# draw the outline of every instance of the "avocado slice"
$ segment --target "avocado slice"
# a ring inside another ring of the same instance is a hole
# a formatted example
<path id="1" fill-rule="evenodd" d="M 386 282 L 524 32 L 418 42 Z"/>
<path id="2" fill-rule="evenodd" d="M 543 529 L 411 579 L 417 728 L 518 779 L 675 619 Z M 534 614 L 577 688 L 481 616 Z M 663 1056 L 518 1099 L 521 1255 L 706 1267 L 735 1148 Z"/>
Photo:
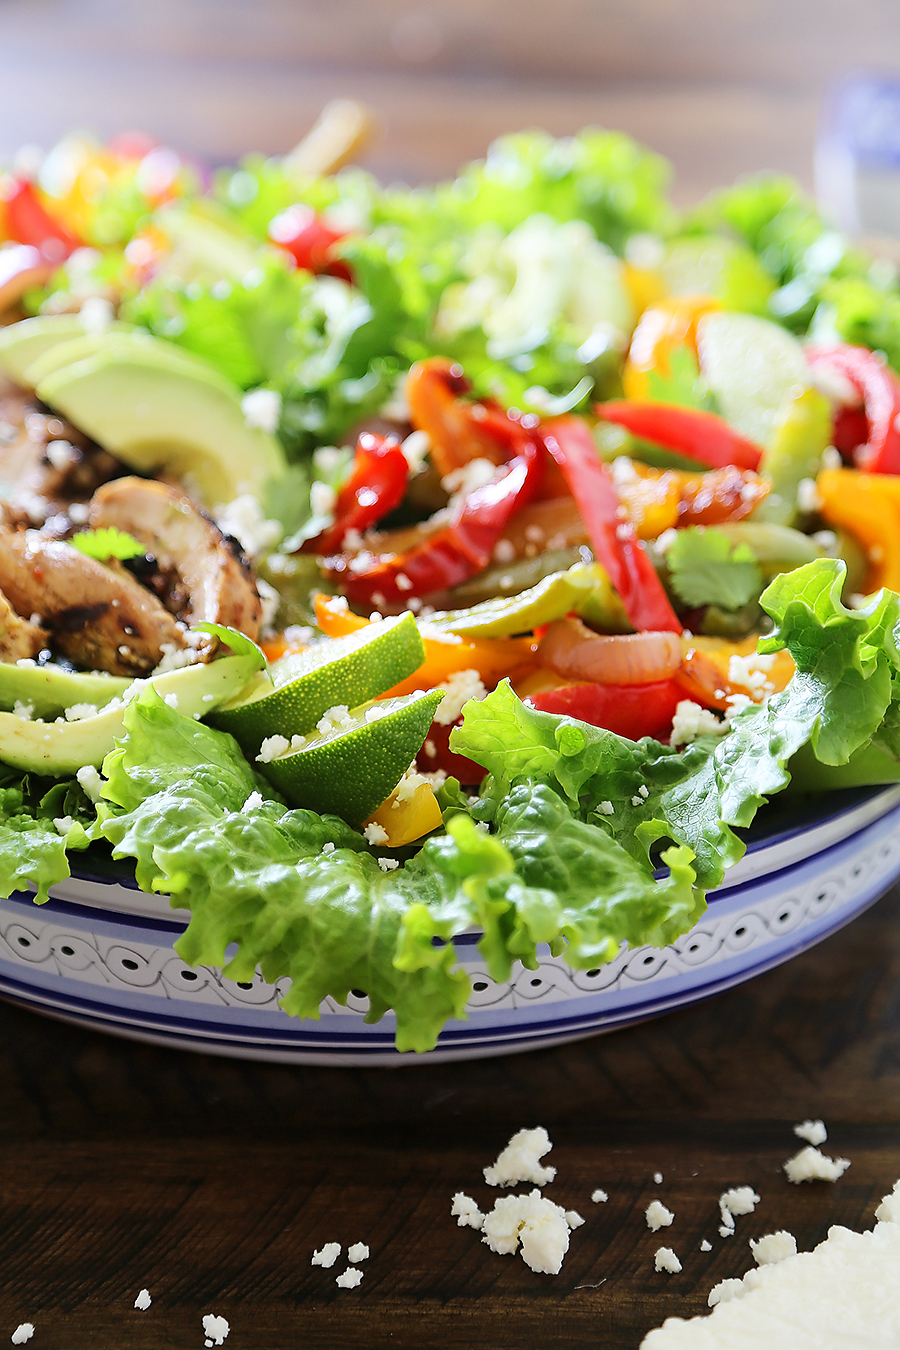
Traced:
<path id="1" fill-rule="evenodd" d="M 124 703 L 118 702 L 117 706 L 80 721 L 26 721 L 9 712 L 0 712 L 0 761 L 25 771 L 54 776 L 70 775 L 88 764 L 98 768 L 124 730 Z M 177 711 L 187 717 L 204 716 L 221 703 L 237 695 L 259 669 L 259 660 L 255 654 L 226 657 L 206 665 L 197 664 L 131 683 L 140 686 L 150 682 L 162 698 L 177 695 Z"/>
<path id="2" fill-rule="evenodd" d="M 205 363 L 162 340 L 135 332 L 109 332 L 72 341 L 56 353 L 48 352 L 40 359 L 56 367 L 36 383 L 36 395 L 126 464 L 142 473 L 168 472 L 194 485 L 209 507 L 228 502 L 245 492 L 261 497 L 267 484 L 282 477 L 287 465 L 277 438 L 245 423 L 239 389 Z M 58 364 L 67 355 L 74 359 Z"/>
<path id="3" fill-rule="evenodd" d="M 100 709 L 113 699 L 122 695 L 133 682 L 131 678 L 114 676 L 103 672 L 70 672 L 52 663 L 41 666 L 0 663 L 0 710 L 11 711 L 16 702 L 33 707 L 33 716 L 39 718 L 54 718 L 64 713 L 65 709 L 80 704 L 89 704 Z"/>
<path id="4" fill-rule="evenodd" d="M 27 385 L 23 373 L 36 359 L 54 347 L 85 335 L 83 323 L 78 315 L 65 314 L 32 317 L 0 329 L 0 370 L 18 385 Z"/>

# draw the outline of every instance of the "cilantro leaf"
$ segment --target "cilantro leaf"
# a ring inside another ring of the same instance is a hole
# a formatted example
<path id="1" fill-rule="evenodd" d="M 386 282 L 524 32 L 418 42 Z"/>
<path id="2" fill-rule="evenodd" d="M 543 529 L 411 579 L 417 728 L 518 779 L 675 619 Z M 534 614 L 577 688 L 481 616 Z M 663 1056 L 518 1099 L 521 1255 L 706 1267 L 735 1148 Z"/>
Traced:
<path id="1" fill-rule="evenodd" d="M 665 555 L 672 588 L 679 599 L 692 608 L 713 604 L 730 611 L 737 610 L 758 597 L 763 587 L 763 575 L 755 556 L 748 544 L 741 542 L 734 546 L 724 532 L 702 527 L 690 527 L 677 531 Z"/>
<path id="2" fill-rule="evenodd" d="M 115 527 L 104 527 L 99 529 L 83 531 L 73 536 L 69 542 L 85 555 L 101 562 L 105 562 L 113 558 L 122 561 L 143 555 L 146 551 L 143 545 L 127 533 L 119 530 Z"/>

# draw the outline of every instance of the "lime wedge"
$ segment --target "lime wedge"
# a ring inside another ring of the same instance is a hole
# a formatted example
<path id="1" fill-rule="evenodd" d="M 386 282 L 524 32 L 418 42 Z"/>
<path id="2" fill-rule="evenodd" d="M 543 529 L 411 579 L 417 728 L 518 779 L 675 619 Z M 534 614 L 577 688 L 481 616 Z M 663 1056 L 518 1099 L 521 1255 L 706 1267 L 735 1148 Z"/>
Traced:
<path id="1" fill-rule="evenodd" d="M 409 613 L 397 618 L 388 618 L 342 638 L 325 639 L 302 652 L 282 657 L 238 700 L 222 708 L 207 720 L 233 735 L 250 758 L 256 755 L 263 740 L 277 734 L 288 737 L 310 732 L 327 711 L 338 706 L 354 708 L 393 687 L 420 667 L 425 659 L 425 648 L 414 618 Z"/>
<path id="2" fill-rule="evenodd" d="M 718 401 L 723 417 L 746 437 L 767 448 L 771 447 L 777 427 L 787 406 L 810 386 L 809 371 L 800 343 L 793 336 L 773 322 L 752 315 L 733 313 L 715 313 L 703 317 L 698 326 L 698 350 L 702 374 Z"/>
<path id="3" fill-rule="evenodd" d="M 775 283 L 751 251 L 734 241 L 724 237 L 711 235 L 684 238 L 671 245 L 660 270 L 669 292 L 674 295 L 701 294 L 713 295 L 721 301 L 724 309 L 763 315 L 767 313 L 767 302 L 775 287 Z"/>
<path id="4" fill-rule="evenodd" d="M 290 744 L 283 736 L 265 741 L 258 762 L 261 770 L 292 805 L 342 817 L 352 826 L 359 826 L 372 815 L 393 790 L 423 744 L 444 692 L 440 689 L 367 703 L 346 713 L 336 709 L 337 717 L 327 729 L 317 730 L 304 737 L 294 737 Z"/>

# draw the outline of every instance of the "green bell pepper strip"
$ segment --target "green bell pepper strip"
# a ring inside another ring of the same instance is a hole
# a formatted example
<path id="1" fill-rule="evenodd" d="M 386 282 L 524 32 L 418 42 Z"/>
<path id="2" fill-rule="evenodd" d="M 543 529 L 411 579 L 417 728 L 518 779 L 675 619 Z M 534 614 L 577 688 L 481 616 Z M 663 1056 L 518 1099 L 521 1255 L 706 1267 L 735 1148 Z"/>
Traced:
<path id="1" fill-rule="evenodd" d="M 764 453 L 758 470 L 772 480 L 772 490 L 754 510 L 753 520 L 791 526 L 798 516 L 798 487 L 803 479 L 815 479 L 821 467 L 822 453 L 832 440 L 832 415 L 829 401 L 815 389 L 809 388 L 791 402 L 776 432 L 773 444 Z"/>
<path id="2" fill-rule="evenodd" d="M 610 625 L 607 631 L 630 632 L 627 616 L 604 569 L 597 563 L 575 565 L 567 571 L 552 574 L 518 595 L 489 599 L 470 608 L 433 614 L 427 621 L 430 627 L 464 636 L 481 637 L 505 637 L 528 632 L 575 612 L 603 626 Z"/>

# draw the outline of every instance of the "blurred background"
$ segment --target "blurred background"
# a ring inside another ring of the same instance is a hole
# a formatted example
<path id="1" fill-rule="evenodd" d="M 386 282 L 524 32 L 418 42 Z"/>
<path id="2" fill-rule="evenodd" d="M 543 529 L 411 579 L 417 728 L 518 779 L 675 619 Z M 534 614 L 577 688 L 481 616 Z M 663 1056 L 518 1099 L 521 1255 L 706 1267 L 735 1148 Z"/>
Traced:
<path id="1" fill-rule="evenodd" d="M 25 141 L 48 146 L 68 128 L 83 126 L 103 135 L 134 126 L 210 161 L 226 161 L 250 149 L 282 153 L 298 140 L 325 101 L 341 94 L 361 99 L 377 110 L 385 130 L 365 161 L 381 178 L 412 181 L 452 172 L 461 161 L 481 154 L 490 138 L 504 131 L 537 125 L 561 135 L 590 122 L 626 130 L 671 158 L 677 171 L 676 199 L 684 204 L 743 173 L 764 167 L 788 171 L 812 187 L 814 142 L 822 92 L 838 73 L 855 68 L 900 68 L 900 36 L 896 0 L 663 0 L 634 0 L 620 5 L 593 0 L 168 0 L 4 0 L 0 4 L 0 155 L 7 156 Z"/>

